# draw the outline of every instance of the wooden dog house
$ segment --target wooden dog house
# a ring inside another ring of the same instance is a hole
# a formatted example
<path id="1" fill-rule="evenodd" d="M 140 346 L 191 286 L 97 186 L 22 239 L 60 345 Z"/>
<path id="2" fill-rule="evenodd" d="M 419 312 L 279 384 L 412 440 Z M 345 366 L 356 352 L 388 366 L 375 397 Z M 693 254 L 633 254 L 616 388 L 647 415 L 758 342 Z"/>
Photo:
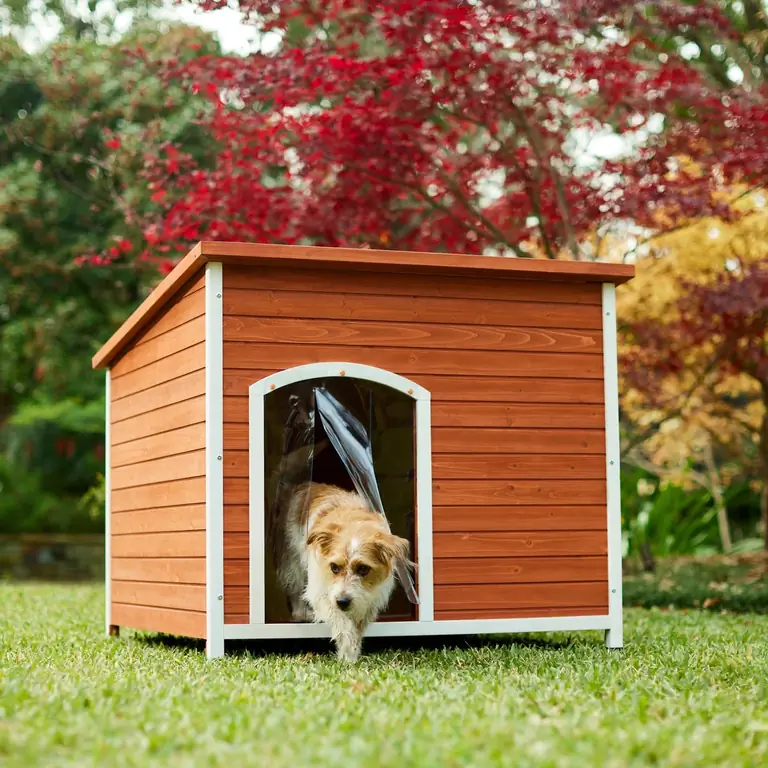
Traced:
<path id="1" fill-rule="evenodd" d="M 622 646 L 621 547 L 615 285 L 631 278 L 634 268 L 625 265 L 294 246 L 201 242 L 174 269 L 94 357 L 94 368 L 107 367 L 106 624 L 113 635 L 120 626 L 206 639 L 209 657 L 221 656 L 226 639 L 328 636 L 327 627 L 272 619 L 264 543 L 267 434 L 265 419 L 270 397 L 296 382 L 345 376 L 393 393 L 411 448 L 388 452 L 410 460 L 409 486 L 391 481 L 392 493 L 407 487 L 420 605 L 400 605 L 369 629 L 369 635 L 437 635 L 593 629 L 605 630 L 608 647 Z"/>

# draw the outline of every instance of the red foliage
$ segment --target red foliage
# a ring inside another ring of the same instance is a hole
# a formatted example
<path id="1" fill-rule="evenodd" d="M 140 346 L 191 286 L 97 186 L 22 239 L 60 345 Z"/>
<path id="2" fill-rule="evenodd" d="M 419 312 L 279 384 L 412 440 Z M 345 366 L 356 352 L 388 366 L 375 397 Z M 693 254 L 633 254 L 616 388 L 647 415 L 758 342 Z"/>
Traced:
<path id="1" fill-rule="evenodd" d="M 648 322 L 626 329 L 634 343 L 635 352 L 624 361 L 627 382 L 652 396 L 658 396 L 660 386 L 666 376 L 678 374 L 695 359 L 696 373 L 711 371 L 714 375 L 744 373 L 768 386 L 768 258 L 744 269 L 720 274 L 709 284 L 688 283 L 677 306 L 681 316 L 673 322 Z M 696 349 L 707 349 L 710 353 L 696 359 Z"/>
<path id="2" fill-rule="evenodd" d="M 716 27 L 721 39 L 733 33 L 714 3 L 647 2 L 638 0 L 562 0 L 550 3 L 466 2 L 459 0 L 289 0 L 240 0 L 240 7 L 262 27 L 286 35 L 275 55 L 205 57 L 167 67 L 165 76 L 208 98 L 212 107 L 200 120 L 218 143 L 214 161 L 202 168 L 171 143 L 147 153 L 147 176 L 160 213 L 145 224 L 146 246 L 154 253 L 180 252 L 200 238 L 479 252 L 491 245 L 524 254 L 523 243 L 536 240 L 551 256 L 564 246 L 574 247 L 579 234 L 606 220 L 625 218 L 653 227 L 663 204 L 666 216 L 681 217 L 727 213 L 712 195 L 717 182 L 762 181 L 768 173 L 768 103 L 763 92 L 733 87 L 726 98 L 697 66 L 670 50 L 659 51 L 658 40 L 681 28 Z M 640 146 L 625 159 L 582 168 L 571 146 L 575 132 L 598 131 L 608 125 Z M 681 154 L 696 159 L 700 174 L 670 173 Z M 662 133 L 647 135 L 648 122 L 653 115 L 665 116 Z M 297 41 L 288 36 L 299 21 L 309 31 Z M 208 10 L 226 5 L 222 0 L 199 2 Z"/>

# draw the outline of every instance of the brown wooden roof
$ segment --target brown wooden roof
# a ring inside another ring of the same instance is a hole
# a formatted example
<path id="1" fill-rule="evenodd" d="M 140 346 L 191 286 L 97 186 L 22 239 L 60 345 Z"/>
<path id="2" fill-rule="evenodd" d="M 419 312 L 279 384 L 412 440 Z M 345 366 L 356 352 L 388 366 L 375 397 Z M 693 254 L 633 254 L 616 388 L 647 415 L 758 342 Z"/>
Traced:
<path id="1" fill-rule="evenodd" d="M 94 356 L 92 362 L 94 368 L 107 367 L 167 304 L 180 288 L 209 262 L 229 264 L 300 266 L 307 265 L 317 268 L 430 274 L 434 273 L 494 278 L 539 279 L 546 277 L 559 281 L 624 283 L 634 276 L 634 266 L 613 263 L 494 257 L 485 256 L 308 246 L 290 246 L 242 243 L 200 242 L 184 257 Z"/>

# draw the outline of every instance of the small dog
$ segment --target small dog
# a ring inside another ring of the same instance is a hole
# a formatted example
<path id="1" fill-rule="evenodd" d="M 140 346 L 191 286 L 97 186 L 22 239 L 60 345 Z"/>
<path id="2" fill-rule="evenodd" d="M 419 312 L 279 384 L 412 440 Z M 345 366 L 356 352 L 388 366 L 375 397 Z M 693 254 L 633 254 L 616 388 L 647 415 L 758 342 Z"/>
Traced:
<path id="1" fill-rule="evenodd" d="M 278 567 L 278 578 L 288 597 L 294 621 L 315 621 L 329 623 L 339 659 L 354 663 L 360 656 L 364 631 L 387 605 L 395 585 L 395 564 L 401 562 L 413 567 L 409 560 L 409 541 L 391 533 L 386 518 L 372 509 L 359 494 L 324 484 L 307 483 L 297 487 L 288 501 L 284 519 L 284 549 Z"/>

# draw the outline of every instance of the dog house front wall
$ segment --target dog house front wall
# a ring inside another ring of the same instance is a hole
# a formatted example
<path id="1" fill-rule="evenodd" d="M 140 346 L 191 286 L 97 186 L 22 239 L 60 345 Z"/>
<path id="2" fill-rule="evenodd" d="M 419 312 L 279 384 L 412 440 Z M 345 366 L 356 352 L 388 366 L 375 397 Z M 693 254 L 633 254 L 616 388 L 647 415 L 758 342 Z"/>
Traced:
<path id="1" fill-rule="evenodd" d="M 199 275 L 184 286 L 111 366 L 109 374 L 109 499 L 108 624 L 203 638 L 206 634 L 206 571 L 205 508 L 206 502 L 205 307 L 205 274 Z"/>
<path id="2" fill-rule="evenodd" d="M 224 615 L 226 624 L 249 624 L 249 566 L 248 387 L 257 380 L 282 370 L 311 363 L 338 361 L 376 366 L 408 378 L 431 391 L 434 602 L 434 620 L 608 615 L 608 568 L 602 287 L 600 282 L 569 281 L 556 275 L 469 277 L 464 274 L 353 270 L 326 265 L 245 265 L 223 264 Z"/>

